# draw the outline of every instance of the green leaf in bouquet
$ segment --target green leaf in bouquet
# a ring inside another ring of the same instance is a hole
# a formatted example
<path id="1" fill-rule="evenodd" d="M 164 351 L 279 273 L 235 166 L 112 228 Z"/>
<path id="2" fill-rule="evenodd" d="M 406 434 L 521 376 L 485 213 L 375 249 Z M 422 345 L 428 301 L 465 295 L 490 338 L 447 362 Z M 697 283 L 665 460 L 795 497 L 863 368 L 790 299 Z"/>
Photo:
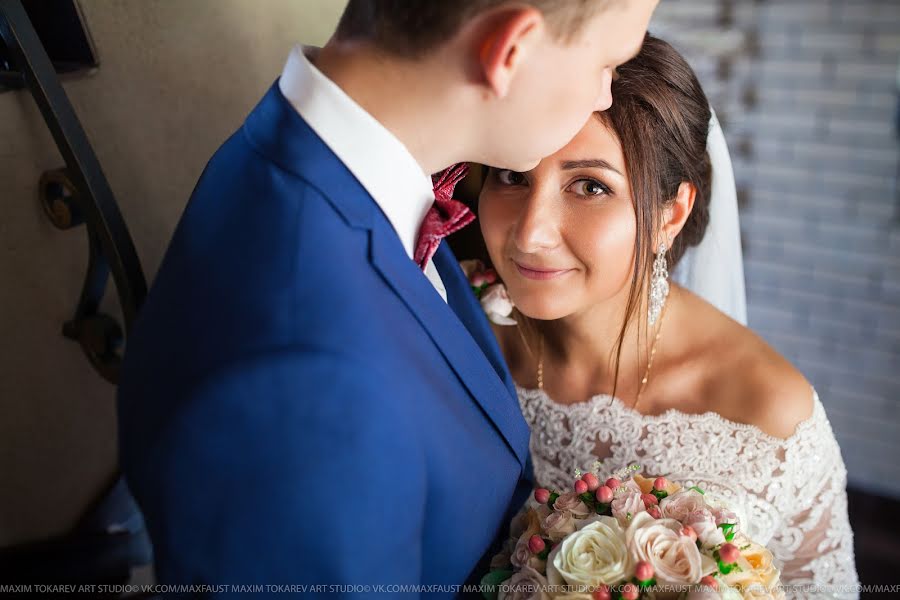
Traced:
<path id="1" fill-rule="evenodd" d="M 551 492 L 547 505 L 549 507 L 553 510 L 555 502 L 558 499 L 559 495 L 557 492 Z"/>
<path id="2" fill-rule="evenodd" d="M 728 564 L 724 563 L 720 560 L 717 561 L 720 574 L 727 575 L 733 571 L 741 572 L 742 568 L 736 563 L 730 563 Z"/>
<path id="3" fill-rule="evenodd" d="M 668 493 L 664 490 L 659 490 L 653 489 L 652 491 L 651 489 L 651 494 L 657 498 L 658 500 L 662 500 L 668 496 Z"/>
<path id="4" fill-rule="evenodd" d="M 609 514 L 610 504 L 602 503 L 597 501 L 595 509 L 595 512 L 599 515 Z"/>
<path id="5" fill-rule="evenodd" d="M 701 495 L 705 495 L 705 491 L 698 486 L 693 486 L 687 489 L 690 490 L 688 491 L 692 490 L 697 492 L 701 494 Z"/>
<path id="6" fill-rule="evenodd" d="M 636 583 L 640 588 L 644 589 L 651 588 L 656 585 L 657 582 L 655 578 L 641 582 L 635 579 Z"/>
<path id="7" fill-rule="evenodd" d="M 590 492 L 585 492 L 579 496 L 590 508 L 596 500 L 596 499 L 594 494 Z"/>
<path id="8" fill-rule="evenodd" d="M 512 576 L 513 571 L 505 569 L 497 569 L 489 572 L 480 580 L 483 597 L 487 600 L 497 600 L 498 592 L 498 586 Z"/>
<path id="9" fill-rule="evenodd" d="M 717 526 L 722 529 L 726 541 L 730 542 L 734 539 L 735 533 L 733 530 L 735 525 L 732 523 L 722 523 Z"/>

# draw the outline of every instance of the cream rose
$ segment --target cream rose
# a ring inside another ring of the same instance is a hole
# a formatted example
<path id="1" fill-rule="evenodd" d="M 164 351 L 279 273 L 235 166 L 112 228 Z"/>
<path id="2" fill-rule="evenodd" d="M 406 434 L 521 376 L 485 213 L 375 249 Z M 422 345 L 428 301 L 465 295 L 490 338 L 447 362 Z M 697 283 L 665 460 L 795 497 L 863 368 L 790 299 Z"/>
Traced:
<path id="1" fill-rule="evenodd" d="M 770 551 L 764 547 L 741 537 L 738 544 L 741 549 L 741 555 L 737 563 L 740 568 L 722 577 L 723 581 L 730 586 L 739 588 L 743 592 L 744 598 L 779 598 L 784 596 L 783 591 L 780 587 L 780 573 L 774 562 L 774 558 Z"/>
<path id="2" fill-rule="evenodd" d="M 596 587 L 602 585 L 613 585 L 623 580 L 629 573 L 632 567 L 623 539 L 624 533 L 617 520 L 608 516 L 599 516 L 594 520 L 566 538 L 549 553 L 547 564 L 547 577 L 550 585 L 563 585 Z"/>
<path id="3" fill-rule="evenodd" d="M 576 518 L 585 518 L 591 513 L 590 509 L 575 492 L 569 492 L 559 496 L 554 503 L 553 510 L 557 512 L 565 512 L 569 513 Z"/>
<path id="4" fill-rule="evenodd" d="M 707 509 L 703 495 L 694 490 L 683 490 L 660 501 L 659 505 L 661 514 L 665 518 L 674 519 L 682 523 L 689 514 L 698 511 Z"/>
<path id="5" fill-rule="evenodd" d="M 524 567 L 498 586 L 498 600 L 550 600 L 550 595 L 548 592 L 548 582 L 539 572 L 530 567 Z"/>
<path id="6" fill-rule="evenodd" d="M 686 600 L 744 600 L 740 591 L 720 583 L 718 590 L 712 590 L 710 587 L 698 586 L 693 587 L 686 597 Z"/>
<path id="7" fill-rule="evenodd" d="M 554 511 L 543 520 L 542 527 L 544 532 L 551 541 L 558 542 L 576 530 L 576 525 L 575 520 L 571 513 L 567 511 Z"/>
<path id="8" fill-rule="evenodd" d="M 626 546 L 631 557 L 636 561 L 646 560 L 653 566 L 657 579 L 660 583 L 679 584 L 694 584 L 707 574 L 714 572 L 718 565 L 710 558 L 702 555 L 691 538 L 680 534 L 682 523 L 669 518 L 655 519 L 647 513 L 639 513 L 632 521 L 625 533 Z"/>

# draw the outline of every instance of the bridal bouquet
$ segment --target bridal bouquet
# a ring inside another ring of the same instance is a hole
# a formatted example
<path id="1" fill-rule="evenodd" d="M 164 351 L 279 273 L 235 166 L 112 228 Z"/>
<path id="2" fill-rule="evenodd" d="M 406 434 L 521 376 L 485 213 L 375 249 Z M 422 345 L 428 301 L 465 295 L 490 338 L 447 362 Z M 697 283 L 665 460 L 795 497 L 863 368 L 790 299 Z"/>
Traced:
<path id="1" fill-rule="evenodd" d="M 541 488 L 534 491 L 534 501 L 512 521 L 511 538 L 491 563 L 491 571 L 482 581 L 486 597 L 502 600 L 596 599 L 681 598 L 692 600 L 784 598 L 772 553 L 743 534 L 741 518 L 723 502 L 712 498 L 697 486 L 686 489 L 662 476 L 651 480 L 640 475 L 638 467 L 631 467 L 601 482 L 597 474 L 589 471 L 576 480 L 571 491 L 560 493 Z"/>

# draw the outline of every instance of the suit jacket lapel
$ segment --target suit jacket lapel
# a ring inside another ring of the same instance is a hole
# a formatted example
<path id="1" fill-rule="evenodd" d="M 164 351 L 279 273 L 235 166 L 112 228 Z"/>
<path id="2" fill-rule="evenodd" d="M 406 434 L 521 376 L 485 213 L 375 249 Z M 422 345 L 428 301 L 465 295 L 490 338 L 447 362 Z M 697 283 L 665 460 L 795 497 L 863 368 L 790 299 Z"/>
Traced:
<path id="1" fill-rule="evenodd" d="M 529 431 L 514 396 L 506 383 L 488 361 L 483 350 L 454 312 L 440 297 L 415 263 L 407 256 L 395 234 L 386 222 L 381 227 L 377 222 L 372 231 L 372 263 L 428 333 L 475 400 L 503 437 L 522 465 L 526 462 L 528 451 Z"/>
<path id="2" fill-rule="evenodd" d="M 433 259 L 447 291 L 448 303 L 479 345 L 501 379 L 507 387 L 512 397 L 516 397 L 515 385 L 505 362 L 494 334 L 482 308 L 451 249 L 447 243 L 443 243 L 438 250 Z"/>
<path id="3" fill-rule="evenodd" d="M 248 117 L 243 130 L 251 144 L 276 165 L 301 177 L 316 187 L 344 218 L 349 226 L 371 231 L 371 263 L 419 321 L 480 407 L 499 432 L 524 467 L 528 452 L 529 431 L 509 383 L 497 374 L 504 371 L 498 351 L 486 355 L 483 349 L 492 347 L 486 337 L 491 331 L 479 331 L 471 311 L 464 317 L 469 323 L 469 330 L 435 291 L 430 283 L 406 253 L 398 237 L 371 197 L 346 167 L 310 128 L 282 95 L 276 82 Z M 457 265 L 454 276 L 452 252 L 448 248 L 438 252 L 453 289 L 455 306 L 466 306 L 459 289 L 466 289 L 457 279 L 462 276 Z M 472 335 L 482 338 L 477 344 Z"/>

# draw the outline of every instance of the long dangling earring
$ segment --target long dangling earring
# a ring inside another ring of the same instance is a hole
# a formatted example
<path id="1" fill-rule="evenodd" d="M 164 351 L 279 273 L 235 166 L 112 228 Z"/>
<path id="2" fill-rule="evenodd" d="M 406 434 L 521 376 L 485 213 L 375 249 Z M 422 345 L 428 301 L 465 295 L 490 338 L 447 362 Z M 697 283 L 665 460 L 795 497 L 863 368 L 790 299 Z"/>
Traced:
<path id="1" fill-rule="evenodd" d="M 658 319 L 665 304 L 669 289 L 667 263 L 666 256 L 667 246 L 665 242 L 661 242 L 654 260 L 650 284 L 648 314 L 648 322 L 651 327 Z"/>

